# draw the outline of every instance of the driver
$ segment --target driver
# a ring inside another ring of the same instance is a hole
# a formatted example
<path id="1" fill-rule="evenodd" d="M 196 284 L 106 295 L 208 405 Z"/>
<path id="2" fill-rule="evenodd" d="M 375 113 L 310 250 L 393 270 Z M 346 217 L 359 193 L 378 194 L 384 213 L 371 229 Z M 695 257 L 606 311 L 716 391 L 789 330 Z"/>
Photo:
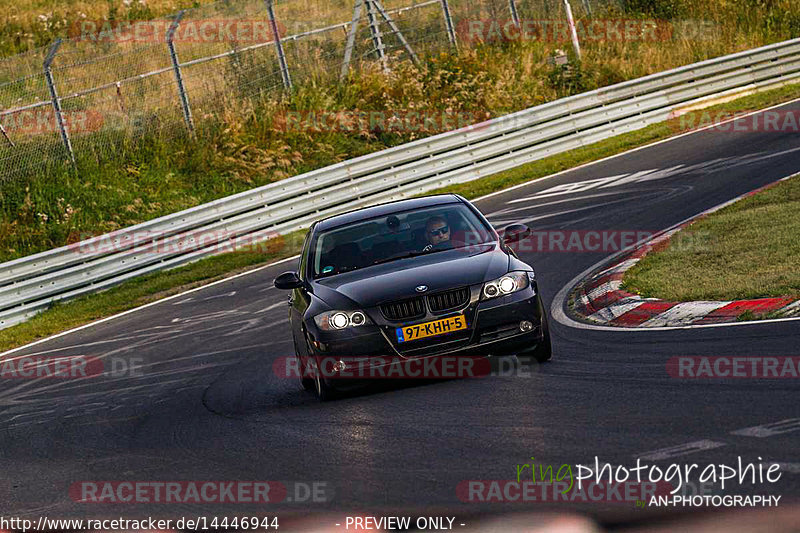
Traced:
<path id="1" fill-rule="evenodd" d="M 429 244 L 422 251 L 429 251 L 435 247 L 440 248 L 450 244 L 450 229 L 446 220 L 441 216 L 436 216 L 432 217 L 427 221 L 425 234 Z"/>

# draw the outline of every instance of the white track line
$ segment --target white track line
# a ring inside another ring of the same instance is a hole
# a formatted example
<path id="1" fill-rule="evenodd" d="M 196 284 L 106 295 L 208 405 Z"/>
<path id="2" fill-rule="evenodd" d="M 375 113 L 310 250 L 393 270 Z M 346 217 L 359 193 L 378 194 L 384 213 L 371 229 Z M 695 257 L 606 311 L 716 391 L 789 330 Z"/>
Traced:
<path id="1" fill-rule="evenodd" d="M 725 446 L 726 443 L 706 439 L 661 449 L 648 452 L 638 455 L 638 458 L 648 461 L 657 461 L 681 456 L 706 450 L 713 449 Z"/>
<path id="2" fill-rule="evenodd" d="M 158 300 L 81 326 L 41 339 L 19 347 L 0 353 L 0 358 L 17 352 L 29 347 L 37 345 L 53 339 L 61 337 L 84 329 L 114 320 L 127 315 L 186 295 L 207 288 L 261 271 L 276 265 L 293 260 L 299 257 L 297 255 L 265 265 L 228 277 Z"/>

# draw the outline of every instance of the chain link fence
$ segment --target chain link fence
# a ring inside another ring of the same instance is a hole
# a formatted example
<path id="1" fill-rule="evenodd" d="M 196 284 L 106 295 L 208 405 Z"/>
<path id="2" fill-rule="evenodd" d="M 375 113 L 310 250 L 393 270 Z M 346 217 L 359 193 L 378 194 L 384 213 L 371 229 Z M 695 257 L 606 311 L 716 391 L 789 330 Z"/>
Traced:
<path id="1" fill-rule="evenodd" d="M 85 157 L 101 162 L 136 143 L 144 134 L 165 137 L 192 135 L 225 104 L 241 106 L 247 99 L 287 91 L 304 84 L 348 83 L 349 74 L 365 67 L 389 69 L 399 61 L 415 61 L 440 52 L 474 44 L 465 34 L 476 20 L 514 21 L 529 19 L 566 21 L 564 0 L 227 0 L 222 0 L 156 20 L 125 22 L 83 20 L 70 29 L 70 36 L 45 48 L 0 60 L 0 180 L 48 171 L 49 166 L 73 165 Z M 572 0 L 572 10 L 577 18 L 603 17 L 620 4 L 603 0 Z"/>

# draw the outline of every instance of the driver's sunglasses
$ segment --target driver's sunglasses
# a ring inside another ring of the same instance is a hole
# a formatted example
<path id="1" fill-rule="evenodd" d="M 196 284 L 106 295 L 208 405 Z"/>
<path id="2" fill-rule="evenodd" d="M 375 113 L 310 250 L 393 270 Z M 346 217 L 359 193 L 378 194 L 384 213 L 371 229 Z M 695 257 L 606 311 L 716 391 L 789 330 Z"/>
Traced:
<path id="1" fill-rule="evenodd" d="M 429 231 L 430 236 L 442 236 L 449 233 L 449 226 L 443 226 L 443 227 Z"/>

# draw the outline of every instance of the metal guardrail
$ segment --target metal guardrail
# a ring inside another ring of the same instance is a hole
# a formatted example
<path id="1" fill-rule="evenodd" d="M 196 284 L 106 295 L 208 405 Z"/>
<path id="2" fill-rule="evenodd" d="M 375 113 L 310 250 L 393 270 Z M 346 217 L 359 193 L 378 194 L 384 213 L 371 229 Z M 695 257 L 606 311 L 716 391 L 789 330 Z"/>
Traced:
<path id="1" fill-rule="evenodd" d="M 314 219 L 381 202 L 404 198 L 456 183 L 470 181 L 665 120 L 677 109 L 725 95 L 776 87 L 800 79 L 800 39 L 796 39 L 675 69 L 541 105 L 476 125 L 377 152 L 225 198 L 72 245 L 0 264 L 0 329 L 19 323 L 57 301 L 101 290 L 137 276 L 178 266 L 218 252 L 224 241 L 246 237 L 250 243 L 308 226 Z"/>

